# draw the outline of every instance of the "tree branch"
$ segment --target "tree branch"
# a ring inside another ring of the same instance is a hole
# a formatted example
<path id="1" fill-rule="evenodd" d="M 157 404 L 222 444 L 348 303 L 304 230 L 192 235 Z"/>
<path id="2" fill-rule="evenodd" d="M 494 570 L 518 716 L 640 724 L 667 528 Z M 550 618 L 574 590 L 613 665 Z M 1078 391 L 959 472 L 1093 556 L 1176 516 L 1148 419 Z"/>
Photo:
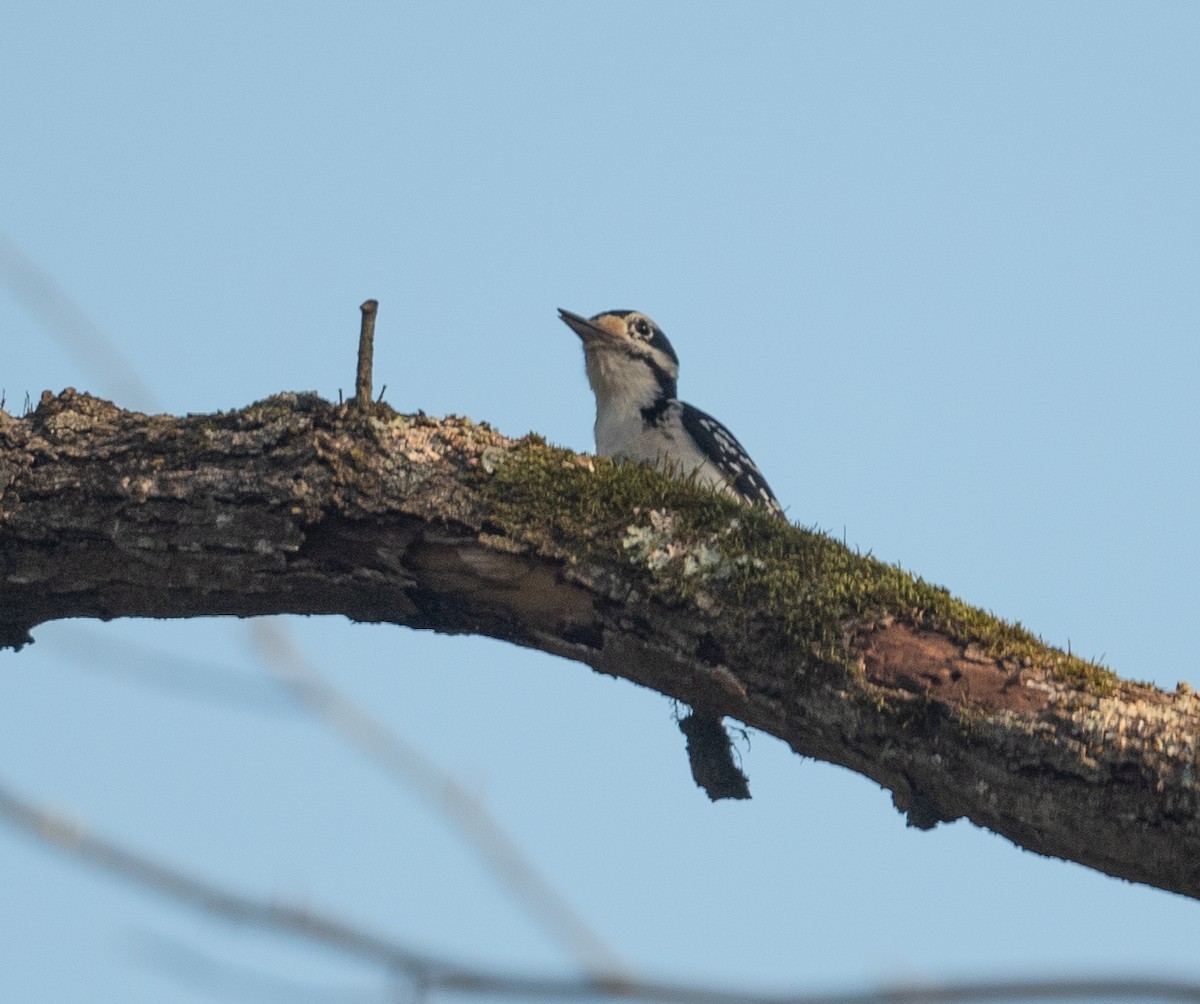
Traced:
<path id="1" fill-rule="evenodd" d="M 21 420 L 0 412 L 0 645 L 21 646 L 35 625 L 58 618 L 332 613 L 447 632 L 472 632 L 565 656 L 668 694 L 706 713 L 731 716 L 785 740 L 796 752 L 848 766 L 885 786 L 914 826 L 967 817 L 1031 849 L 1194 897 L 1200 896 L 1200 831 L 1196 761 L 1200 705 L 1183 684 L 1174 695 L 1125 681 L 961 603 L 934 586 L 735 502 L 651 471 L 552 449 L 534 437 L 517 442 L 473 422 L 334 406 L 312 395 L 283 394 L 233 413 L 177 418 L 136 414 L 68 389 Z"/>

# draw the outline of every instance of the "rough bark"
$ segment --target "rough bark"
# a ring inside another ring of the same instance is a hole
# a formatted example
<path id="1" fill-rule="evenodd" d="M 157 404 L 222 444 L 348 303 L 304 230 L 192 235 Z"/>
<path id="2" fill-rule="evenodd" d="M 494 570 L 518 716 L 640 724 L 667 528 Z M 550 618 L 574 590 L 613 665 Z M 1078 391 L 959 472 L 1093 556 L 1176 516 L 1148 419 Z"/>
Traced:
<path id="1" fill-rule="evenodd" d="M 547 447 L 534 437 L 517 442 L 465 419 L 399 415 L 384 406 L 340 407 L 308 395 L 284 394 L 233 413 L 185 417 L 145 416 L 68 389 L 20 420 L 0 411 L 0 645 L 20 647 L 39 623 L 69 617 L 331 614 L 441 631 L 483 634 L 564 656 L 778 736 L 798 753 L 845 765 L 881 783 L 913 825 L 924 827 L 965 816 L 1029 849 L 1194 897 L 1200 896 L 1200 831 L 1196 761 L 1200 704 L 1184 685 L 1173 694 L 1115 678 L 894 569 L 688 484 Z"/>

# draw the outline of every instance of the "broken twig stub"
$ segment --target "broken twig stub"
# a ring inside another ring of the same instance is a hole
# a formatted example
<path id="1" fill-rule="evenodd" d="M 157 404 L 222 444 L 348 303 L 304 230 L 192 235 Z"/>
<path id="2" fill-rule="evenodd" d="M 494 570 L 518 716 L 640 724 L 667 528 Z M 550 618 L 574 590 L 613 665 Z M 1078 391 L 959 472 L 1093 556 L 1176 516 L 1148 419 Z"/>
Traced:
<path id="1" fill-rule="evenodd" d="M 360 305 L 362 317 L 361 321 L 357 365 L 355 401 L 357 407 L 362 410 L 367 410 L 372 402 L 373 343 L 375 322 L 378 309 L 378 300 L 370 299 Z"/>

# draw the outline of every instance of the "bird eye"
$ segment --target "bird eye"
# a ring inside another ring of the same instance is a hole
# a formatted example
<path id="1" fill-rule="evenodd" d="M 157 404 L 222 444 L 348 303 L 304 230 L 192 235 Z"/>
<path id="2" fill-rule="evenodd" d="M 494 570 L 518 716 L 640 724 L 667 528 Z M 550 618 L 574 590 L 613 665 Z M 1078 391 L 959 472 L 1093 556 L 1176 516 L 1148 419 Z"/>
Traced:
<path id="1" fill-rule="evenodd" d="M 634 329 L 638 335 L 644 338 L 649 338 L 650 334 L 650 327 L 645 319 L 638 319 L 634 325 Z"/>

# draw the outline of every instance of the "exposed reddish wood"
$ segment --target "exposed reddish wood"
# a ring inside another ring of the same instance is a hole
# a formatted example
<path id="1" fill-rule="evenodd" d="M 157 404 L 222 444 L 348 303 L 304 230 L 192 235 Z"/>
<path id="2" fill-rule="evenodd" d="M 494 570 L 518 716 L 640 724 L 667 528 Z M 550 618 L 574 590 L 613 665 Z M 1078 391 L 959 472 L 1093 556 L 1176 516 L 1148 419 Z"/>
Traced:
<path id="1" fill-rule="evenodd" d="M 863 656 L 868 680 L 877 685 L 907 691 L 925 698 L 951 704 L 973 705 L 990 712 L 1005 710 L 1026 713 L 1043 710 L 1050 701 L 1047 690 L 1027 686 L 1019 667 L 1004 665 L 998 660 L 959 645 L 927 630 L 918 630 L 897 621 L 871 631 Z"/>

